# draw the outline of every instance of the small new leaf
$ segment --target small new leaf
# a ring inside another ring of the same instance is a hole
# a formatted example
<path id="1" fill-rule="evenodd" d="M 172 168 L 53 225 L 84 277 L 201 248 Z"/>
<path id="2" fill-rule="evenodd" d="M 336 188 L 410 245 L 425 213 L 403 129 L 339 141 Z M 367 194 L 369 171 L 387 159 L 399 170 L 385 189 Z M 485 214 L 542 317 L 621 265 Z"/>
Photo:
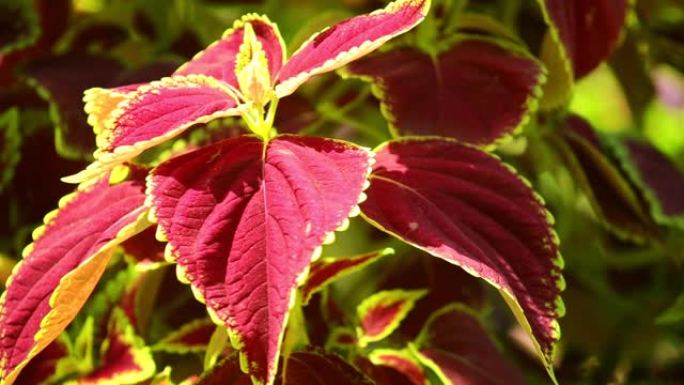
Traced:
<path id="1" fill-rule="evenodd" d="M 379 341 L 390 335 L 394 330 L 398 328 L 401 322 L 413 308 L 416 302 L 426 294 L 427 290 L 414 290 L 410 291 L 398 289 L 378 292 L 367 298 L 357 307 L 357 315 L 359 322 L 357 329 L 358 344 L 363 347 L 372 342 Z"/>
<path id="2" fill-rule="evenodd" d="M 308 278 L 305 284 L 301 287 L 303 303 L 307 304 L 313 295 L 335 281 L 362 268 L 383 256 L 393 254 L 394 250 L 390 248 L 379 250 L 347 258 L 323 258 L 318 260 L 311 264 Z"/>

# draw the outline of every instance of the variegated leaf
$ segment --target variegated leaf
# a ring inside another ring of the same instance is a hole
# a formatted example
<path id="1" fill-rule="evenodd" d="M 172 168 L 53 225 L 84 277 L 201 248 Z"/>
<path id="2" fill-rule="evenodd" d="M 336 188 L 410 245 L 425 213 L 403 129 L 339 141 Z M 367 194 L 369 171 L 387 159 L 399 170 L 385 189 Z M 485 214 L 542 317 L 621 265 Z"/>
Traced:
<path id="1" fill-rule="evenodd" d="M 389 142 L 376 149 L 377 155 L 367 199 L 361 206 L 364 217 L 377 227 L 435 256 L 462 267 L 470 274 L 484 279 L 499 290 L 519 321 L 534 338 L 535 344 L 550 374 L 554 374 L 551 361 L 555 344 L 560 336 L 558 320 L 565 312 L 560 293 L 565 286 L 561 274 L 562 260 L 558 252 L 557 237 L 552 228 L 552 220 L 538 197 L 528 184 L 497 158 L 480 150 L 445 139 L 429 138 L 425 139 L 408 139 Z"/>
<path id="2" fill-rule="evenodd" d="M 146 227 L 144 199 L 144 185 L 139 177 L 113 186 L 109 184 L 108 177 L 104 177 L 96 183 L 61 200 L 59 210 L 47 215 L 45 219 L 46 225 L 34 231 L 35 242 L 25 249 L 25 258 L 15 268 L 0 302 L 0 377 L 4 380 L 3 385 L 11 385 L 19 372 L 31 359 L 52 342 L 71 321 L 87 299 L 105 268 L 115 246 Z"/>
<path id="3" fill-rule="evenodd" d="M 149 189 L 158 223 L 169 242 L 169 254 L 174 256 L 178 264 L 179 277 L 190 282 L 197 297 L 206 303 L 214 319 L 229 328 L 233 343 L 245 356 L 246 368 L 257 382 L 271 384 L 274 378 L 284 329 L 296 286 L 302 283 L 309 265 L 327 236 L 342 225 L 355 208 L 365 184 L 370 161 L 370 152 L 349 143 L 329 139 L 280 136 L 265 143 L 256 137 L 244 136 L 234 139 L 229 139 L 167 161 L 154 170 L 149 182 Z"/>

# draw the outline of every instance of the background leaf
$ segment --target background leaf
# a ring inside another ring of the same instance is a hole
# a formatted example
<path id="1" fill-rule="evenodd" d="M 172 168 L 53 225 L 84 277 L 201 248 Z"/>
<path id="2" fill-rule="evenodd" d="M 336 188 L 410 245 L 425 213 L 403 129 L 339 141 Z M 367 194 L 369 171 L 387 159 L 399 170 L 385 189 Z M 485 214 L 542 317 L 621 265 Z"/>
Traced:
<path id="1" fill-rule="evenodd" d="M 367 200 L 361 207 L 365 218 L 378 228 L 435 256 L 462 267 L 470 274 L 484 279 L 499 290 L 519 321 L 534 338 L 538 350 L 548 370 L 552 376 L 551 358 L 555 343 L 560 337 L 558 318 L 564 314 L 564 307 L 559 295 L 565 286 L 561 274 L 562 260 L 558 252 L 557 239 L 551 227 L 552 221 L 535 192 L 514 172 L 494 157 L 474 148 L 443 139 L 409 139 L 387 143 L 378 149 Z"/>
<path id="2" fill-rule="evenodd" d="M 462 35 L 454 38 L 453 44 L 433 57 L 414 48 L 399 48 L 355 61 L 344 70 L 343 74 L 372 82 L 376 96 L 380 99 L 383 112 L 390 124 L 390 128 L 395 136 L 416 135 L 438 135 L 452 137 L 464 142 L 480 145 L 487 145 L 520 130 L 536 109 L 537 103 L 545 77 L 543 67 L 521 47 L 491 39 L 471 37 Z"/>

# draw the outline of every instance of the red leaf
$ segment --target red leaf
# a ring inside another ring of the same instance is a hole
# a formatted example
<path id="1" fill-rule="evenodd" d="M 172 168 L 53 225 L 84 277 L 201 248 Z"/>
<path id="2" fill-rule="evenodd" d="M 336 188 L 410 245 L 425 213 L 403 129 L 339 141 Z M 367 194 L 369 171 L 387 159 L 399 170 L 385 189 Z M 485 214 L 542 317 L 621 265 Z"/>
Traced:
<path id="1" fill-rule="evenodd" d="M 336 280 L 361 268 L 383 256 L 394 253 L 392 249 L 388 248 L 347 258 L 325 258 L 318 260 L 311 264 L 309 275 L 306 282 L 302 287 L 302 300 L 304 304 L 308 303 L 312 295 Z"/>
<path id="2" fill-rule="evenodd" d="M 398 327 L 400 323 L 412 309 L 415 303 L 426 294 L 426 290 L 417 290 L 409 291 L 397 289 L 397 290 L 382 291 L 374 294 L 363 301 L 357 308 L 357 314 L 360 326 L 357 328 L 358 342 L 360 346 L 364 346 L 371 342 L 378 341 L 388 336 Z"/>
<path id="3" fill-rule="evenodd" d="M 558 252 L 557 238 L 552 229 L 546 210 L 531 188 L 504 164 L 493 156 L 479 150 L 451 141 L 435 139 L 392 141 L 379 148 L 367 200 L 361 207 L 366 218 L 377 227 L 435 256 L 462 267 L 471 274 L 482 278 L 499 289 L 521 323 L 533 336 L 550 373 L 552 369 L 550 365 L 553 347 L 560 334 L 557 320 L 564 312 L 559 294 L 564 285 L 560 272 L 562 261 Z"/>
<path id="4" fill-rule="evenodd" d="M 385 8 L 366 15 L 356 16 L 329 27 L 314 35 L 297 50 L 287 62 L 278 75 L 278 85 L 275 90 L 279 98 L 290 94 L 310 77 L 337 69 L 356 59 L 373 51 L 392 38 L 409 30 L 421 22 L 427 13 L 430 5 L 430 0 L 397 0 L 389 4 Z"/>
<path id="5" fill-rule="evenodd" d="M 488 385 L 509 385 L 526 384 L 525 379 L 521 372 L 510 364 L 499 352 L 476 316 L 471 310 L 458 304 L 454 304 L 446 307 L 433 314 L 412 349 L 422 363 L 435 371 L 444 384 L 449 385 L 467 384 Z"/>
<path id="6" fill-rule="evenodd" d="M 212 335 L 216 329 L 216 325 L 209 319 L 196 319 L 174 331 L 156 344 L 153 349 L 173 353 L 202 352 L 206 350 Z"/>
<path id="7" fill-rule="evenodd" d="M 373 364 L 391 368 L 405 375 L 413 385 L 428 385 L 428 379 L 423 369 L 413 356 L 409 352 L 389 349 L 376 349 L 370 353 L 369 358 Z"/>
<path id="8" fill-rule="evenodd" d="M 562 45 L 573 65 L 575 78 L 579 79 L 595 68 L 603 61 L 608 58 L 618 44 L 621 32 L 625 24 L 629 4 L 628 0 L 539 0 L 551 29 L 551 33 L 557 43 Z"/>
<path id="9" fill-rule="evenodd" d="M 107 338 L 102 346 L 102 351 L 99 364 L 91 373 L 78 379 L 76 383 L 80 385 L 132 384 L 136 384 L 153 376 L 155 372 L 155 363 L 149 348 L 145 346 L 143 339 L 136 334 L 133 326 L 123 310 L 115 308 L 111 314 L 108 326 Z"/>
<path id="10" fill-rule="evenodd" d="M 390 124 L 390 128 L 396 136 L 411 135 L 439 135 L 453 137 L 466 142 L 481 145 L 489 144 L 520 129 L 529 118 L 529 114 L 536 109 L 541 84 L 544 80 L 544 69 L 536 60 L 519 49 L 516 51 L 490 39 L 471 39 L 461 40 L 435 58 L 414 48 L 401 48 L 359 60 L 349 65 L 342 74 L 373 82 L 377 96 L 381 99 L 383 111 Z"/>
<path id="11" fill-rule="evenodd" d="M 97 160 L 78 174 L 64 178 L 66 182 L 77 183 L 104 173 L 115 165 L 135 157 L 147 149 L 178 135 L 194 124 L 206 123 L 216 118 L 237 115 L 237 104 L 224 84 L 212 78 L 200 75 L 190 75 L 186 77 L 178 76 L 164 79 L 141 86 L 131 93 L 126 94 L 121 101 L 116 102 L 116 109 L 112 112 L 101 114 L 109 118 L 97 136 L 98 149 L 94 155 Z M 117 101 L 117 90 L 105 90 L 97 89 L 97 95 L 110 93 L 109 100 Z"/>
<path id="12" fill-rule="evenodd" d="M 266 54 L 270 75 L 274 78 L 282 66 L 285 58 L 285 47 L 277 26 L 265 16 L 259 16 L 255 14 L 248 14 L 235 21 L 232 28 L 224 32 L 222 38 L 212 44 L 205 50 L 197 54 L 194 58 L 177 69 L 174 75 L 185 75 L 196 74 L 209 76 L 227 83 L 234 87 L 239 88 L 235 72 L 236 58 L 243 40 L 245 23 L 251 24 L 257 38 L 261 43 Z"/>
<path id="13" fill-rule="evenodd" d="M 274 378 L 281 340 L 294 290 L 304 277 L 309 264 L 328 234 L 340 227 L 355 208 L 366 180 L 370 159 L 369 152 L 348 143 L 329 139 L 280 136 L 265 143 L 254 137 L 244 136 L 227 140 L 169 160 L 154 170 L 149 186 L 156 215 L 177 261 L 181 276 L 187 277 L 197 296 L 207 303 L 211 315 L 230 329 L 234 344 L 246 355 L 250 373 L 256 380 L 270 384 Z"/>
<path id="14" fill-rule="evenodd" d="M 54 340 L 73 318 L 87 299 L 104 270 L 115 246 L 147 225 L 142 219 L 145 214 L 143 184 L 140 178 L 110 186 L 106 177 L 84 190 L 62 199 L 59 211 L 46 215 L 46 226 L 35 230 L 36 242 L 25 249 L 26 256 L 8 282 L 6 290 L 0 303 L 0 362 L 0 375 L 5 381 L 4 385 L 10 385 L 27 362 Z"/>
<path id="15" fill-rule="evenodd" d="M 633 182 L 640 187 L 643 194 L 650 206 L 654 219 L 658 222 L 665 225 L 674 225 L 684 229 L 684 172 L 676 167 L 672 161 L 649 144 L 632 139 L 614 140 L 613 147 L 623 167 Z"/>
<path id="16" fill-rule="evenodd" d="M 313 352 L 297 352 L 290 354 L 286 363 L 284 376 L 283 385 L 373 385 L 374 383 L 353 366 L 338 356 L 330 353 Z"/>

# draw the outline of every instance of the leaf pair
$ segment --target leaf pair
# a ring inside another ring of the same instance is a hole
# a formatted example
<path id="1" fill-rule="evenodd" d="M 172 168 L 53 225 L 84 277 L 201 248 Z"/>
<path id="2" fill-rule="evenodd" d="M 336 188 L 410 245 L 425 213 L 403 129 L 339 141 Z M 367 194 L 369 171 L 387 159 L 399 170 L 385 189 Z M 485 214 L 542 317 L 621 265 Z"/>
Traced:
<path id="1" fill-rule="evenodd" d="M 64 179 L 69 182 L 80 182 L 96 177 L 117 164 L 133 158 L 145 150 L 178 135 L 194 124 L 207 122 L 216 118 L 241 115 L 257 135 L 269 137 L 271 127 L 262 118 L 263 108 L 267 103 L 274 110 L 277 99 L 289 95 L 310 77 L 334 70 L 374 50 L 393 37 L 412 28 L 424 18 L 430 3 L 426 0 L 397 0 L 381 10 L 346 20 L 311 37 L 287 60 L 284 46 L 277 27 L 264 16 L 250 14 L 235 22 L 233 28 L 225 32 L 223 37 L 176 70 L 172 76 L 153 83 L 106 89 L 93 89 L 88 91 L 85 98 L 89 121 L 96 131 L 98 149 L 94 154 L 96 161 L 81 173 Z M 265 100 L 255 100 L 246 82 L 253 85 L 257 82 L 267 88 L 271 96 Z M 260 60 L 251 67 L 252 59 L 262 56 Z M 249 76 L 253 81 L 239 80 Z M 249 68 L 256 72 L 248 75 Z"/>
<path id="2" fill-rule="evenodd" d="M 97 135 L 96 163 L 69 181 L 84 181 L 73 203 L 62 208 L 16 273 L 3 300 L 0 321 L 2 340 L 0 375 L 10 385 L 22 367 L 61 332 L 82 305 L 104 269 L 114 247 L 147 225 L 142 216 L 151 205 L 161 231 L 169 242 L 167 255 L 176 259 L 182 276 L 190 280 L 198 297 L 205 301 L 214 319 L 230 329 L 234 344 L 242 348 L 248 371 L 257 382 L 271 383 L 275 375 L 281 340 L 293 294 L 323 242 L 355 212 L 367 182 L 372 153 L 349 143 L 325 139 L 270 135 L 271 115 L 263 119 L 263 104 L 254 88 L 267 83 L 275 97 L 287 96 L 310 76 L 336 69 L 416 25 L 425 16 L 429 0 L 397 0 L 378 12 L 349 19 L 312 37 L 285 63 L 285 51 L 276 26 L 263 17 L 246 15 L 216 43 L 177 70 L 173 76 L 157 82 L 106 89 L 93 89 L 86 94 L 86 111 Z M 111 168 L 178 134 L 194 124 L 240 113 L 247 122 L 261 124 L 253 129 L 266 140 L 245 136 L 221 142 L 164 162 L 149 176 L 147 207 L 139 178 L 110 187 L 106 174 Z M 269 99 L 273 112 L 277 100 Z"/>

